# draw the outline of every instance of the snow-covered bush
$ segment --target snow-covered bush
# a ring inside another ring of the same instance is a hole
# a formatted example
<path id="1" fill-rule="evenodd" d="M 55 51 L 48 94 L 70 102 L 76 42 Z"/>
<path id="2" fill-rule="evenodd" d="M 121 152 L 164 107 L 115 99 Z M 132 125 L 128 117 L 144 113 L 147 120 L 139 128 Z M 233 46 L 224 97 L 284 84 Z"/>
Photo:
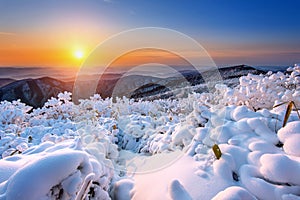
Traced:
<path id="1" fill-rule="evenodd" d="M 132 189 L 135 182 L 129 181 L 123 186 L 118 180 L 126 174 L 123 164 L 133 158 L 125 154 L 153 157 L 179 151 L 197 163 L 198 167 L 193 175 L 200 176 L 202 181 L 212 177 L 222 181 L 223 186 L 215 189 L 210 198 L 220 199 L 224 195 L 226 197 L 265 198 L 265 191 L 278 191 L 273 197 L 288 198 L 288 195 L 298 195 L 300 186 L 299 182 L 289 172 L 282 176 L 277 168 L 272 167 L 268 163 L 275 162 L 280 164 L 287 163 L 294 171 L 299 169 L 299 124 L 294 110 L 286 126 L 281 128 L 285 108 L 270 109 L 279 102 L 294 101 L 297 107 L 300 108 L 300 66 L 296 65 L 285 74 L 280 72 L 263 75 L 248 75 L 240 78 L 240 84 L 234 88 L 217 84 L 215 93 L 193 93 L 184 98 L 147 101 L 124 98 L 113 98 L 102 99 L 97 93 L 89 99 L 80 100 L 78 104 L 73 103 L 69 92 L 60 93 L 57 98 L 51 98 L 42 108 L 34 109 L 18 101 L 10 102 L 4 101 L 0 103 L 0 199 L 38 199 L 42 198 L 47 199 L 109 199 L 109 191 L 116 180 L 116 191 L 121 191 L 124 186 L 128 195 L 132 195 L 128 188 Z M 164 191 L 169 191 L 171 198 L 178 198 L 178 191 L 184 191 L 185 197 L 191 197 L 181 182 L 172 180 Z M 217 143 L 222 152 L 221 158 L 217 161 L 211 148 Z M 41 171 L 50 179 L 46 180 L 41 176 L 37 176 Z M 256 191 L 255 184 L 261 185 L 263 189 Z M 33 177 L 25 183 L 29 175 Z"/>
<path id="2" fill-rule="evenodd" d="M 255 75 L 249 74 L 240 78 L 239 80 L 240 84 L 235 88 L 230 88 L 225 85 L 216 85 L 217 92 L 215 96 L 221 104 L 226 105 L 247 105 L 250 109 L 257 110 L 265 108 L 270 109 L 276 104 L 283 102 L 294 101 L 298 108 L 300 105 L 300 66 L 296 64 L 293 68 L 289 68 L 286 74 L 279 72 L 275 73 L 269 72 L 265 75 Z"/>
<path id="3" fill-rule="evenodd" d="M 112 170 L 107 167 L 106 160 L 97 160 L 87 153 L 83 151 L 79 140 L 76 140 L 55 144 L 51 142 L 46 142 L 30 148 L 23 152 L 22 156 L 17 155 L 8 157 L 4 159 L 0 160 L 0 179 L 1 183 L 0 190 L 0 199 L 16 199 L 20 200 L 37 199 L 60 199 L 64 200 L 71 199 L 110 199 L 108 193 L 110 182 L 113 176 Z M 9 166 L 9 170 L 5 169 Z"/>
<path id="4" fill-rule="evenodd" d="M 26 105 L 18 100 L 18 101 L 9 102 L 7 101 L 2 101 L 0 104 L 0 109 L 1 113 L 0 118 L 0 127 L 3 128 L 4 128 L 9 125 L 14 124 L 18 126 L 21 126 L 28 120 L 27 116 L 28 112 L 32 109 L 31 107 Z"/>

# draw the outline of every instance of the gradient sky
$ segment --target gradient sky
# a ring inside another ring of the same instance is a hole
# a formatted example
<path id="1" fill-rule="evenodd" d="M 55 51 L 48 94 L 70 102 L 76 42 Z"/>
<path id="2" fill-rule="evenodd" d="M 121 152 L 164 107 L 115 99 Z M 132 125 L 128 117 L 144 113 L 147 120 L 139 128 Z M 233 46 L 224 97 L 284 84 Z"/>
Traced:
<path id="1" fill-rule="evenodd" d="M 73 53 L 76 49 L 81 49 L 86 53 L 108 37 L 121 31 L 133 28 L 149 26 L 155 26 L 174 29 L 190 36 L 198 41 L 209 53 L 219 66 L 239 64 L 258 65 L 290 65 L 300 62 L 300 0 L 196 0 L 192 1 L 174 0 L 50 0 L 0 0 L 0 66 L 46 66 L 69 67 L 78 66 L 81 61 L 74 58 Z"/>

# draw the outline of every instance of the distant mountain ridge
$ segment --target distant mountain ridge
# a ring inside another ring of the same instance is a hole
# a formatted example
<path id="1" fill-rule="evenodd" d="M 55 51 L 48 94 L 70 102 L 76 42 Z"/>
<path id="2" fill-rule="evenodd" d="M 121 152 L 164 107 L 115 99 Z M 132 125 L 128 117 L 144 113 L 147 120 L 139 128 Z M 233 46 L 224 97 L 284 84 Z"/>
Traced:
<path id="1" fill-rule="evenodd" d="M 10 78 L 0 78 L 0 87 L 4 86 L 17 80 Z"/>
<path id="2" fill-rule="evenodd" d="M 35 79 L 29 79 L 19 80 L 11 83 L 0 88 L 0 100 L 2 101 L 4 100 L 11 101 L 19 99 L 23 102 L 34 107 L 34 108 L 43 106 L 46 101 L 50 98 L 55 96 L 59 93 L 63 91 L 72 91 L 72 85 L 62 81 L 55 79 L 47 77 Z"/>
<path id="3" fill-rule="evenodd" d="M 173 96 L 173 92 L 169 91 L 167 87 L 174 88 L 175 84 L 181 83 L 188 82 L 190 86 L 197 86 L 195 85 L 201 86 L 194 91 L 199 92 L 204 92 L 208 91 L 203 76 L 210 81 L 214 81 L 215 77 L 214 76 L 214 72 L 210 71 L 205 71 L 200 74 L 198 71 L 185 70 L 181 71 L 182 77 L 175 78 L 163 79 L 155 83 L 149 83 L 135 90 L 130 97 L 137 98 L 142 98 L 146 100 L 152 100 L 162 98 L 169 98 Z M 218 70 L 223 80 L 222 82 L 227 85 L 233 87 L 239 84 L 239 77 L 244 76 L 250 73 L 253 74 L 265 74 L 266 71 L 259 70 L 249 66 L 245 65 L 239 65 L 235 66 L 220 68 Z"/>
<path id="4" fill-rule="evenodd" d="M 110 76 L 102 76 L 100 81 L 98 82 L 97 91 L 103 98 L 112 96 L 114 89 L 121 89 L 117 92 L 120 96 L 124 95 L 133 98 L 140 98 L 158 95 L 159 94 L 168 91 L 168 86 L 177 86 L 183 78 L 189 82 L 192 86 L 204 83 L 203 77 L 197 71 L 185 70 L 180 72 L 182 76 L 178 77 L 161 78 L 148 76 L 133 75 L 122 77 L 122 74 L 116 74 L 115 77 Z M 43 106 L 48 99 L 52 97 L 56 97 L 58 93 L 65 91 L 72 91 L 74 83 L 61 81 L 53 78 L 43 77 L 44 78 L 30 79 L 26 79 L 15 81 L 1 87 L 0 90 L 0 101 L 6 100 L 11 101 L 19 99 L 23 102 L 34 107 L 35 108 Z M 248 73 L 257 74 L 265 73 L 265 71 L 259 70 L 249 66 L 243 65 L 238 65 L 219 69 L 220 74 L 227 84 L 232 85 L 238 84 L 238 78 L 248 74 Z M 118 84 L 123 87 L 114 87 Z M 208 71 L 203 73 L 209 73 Z"/>

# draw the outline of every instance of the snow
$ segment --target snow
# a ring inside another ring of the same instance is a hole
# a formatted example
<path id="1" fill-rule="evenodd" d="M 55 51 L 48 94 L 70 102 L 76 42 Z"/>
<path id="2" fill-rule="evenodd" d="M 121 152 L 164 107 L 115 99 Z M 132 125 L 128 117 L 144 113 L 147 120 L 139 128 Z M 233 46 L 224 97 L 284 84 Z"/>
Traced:
<path id="1" fill-rule="evenodd" d="M 59 94 L 57 98 L 50 99 L 43 108 L 33 109 L 18 101 L 12 102 L 4 101 L 0 103 L 0 199 L 151 199 L 275 199 L 300 199 L 300 121 L 295 109 L 291 113 L 286 126 L 282 128 L 283 121 L 286 110 L 286 104 L 273 108 L 276 104 L 292 101 L 300 108 L 300 66 L 290 67 L 287 73 L 269 73 L 265 75 L 248 75 L 240 78 L 240 85 L 233 88 L 219 84 L 214 93 L 190 94 L 187 98 L 146 101 L 123 98 L 111 99 L 102 99 L 98 94 L 88 99 L 82 100 L 76 105 L 71 100 L 71 94 L 67 92 Z M 222 155 L 220 159 L 216 159 L 211 147 L 216 144 L 221 148 Z"/>
<path id="2" fill-rule="evenodd" d="M 172 200 L 191 200 L 192 198 L 190 196 L 178 180 L 173 180 L 175 181 L 172 181 L 169 187 L 169 193 Z"/>
<path id="3" fill-rule="evenodd" d="M 223 191 L 219 193 L 212 199 L 215 200 L 249 200 L 256 200 L 256 198 L 250 193 L 245 189 L 241 187 L 237 186 L 232 186 L 227 188 Z"/>
<path id="4" fill-rule="evenodd" d="M 125 200 L 130 200 L 132 196 L 131 194 L 131 190 L 132 190 L 134 186 L 134 182 L 132 180 L 128 179 L 123 179 L 119 181 L 114 185 L 113 196 L 114 199 Z"/>
<path id="5" fill-rule="evenodd" d="M 0 177 L 7 177 L 2 179 L 0 189 L 1 192 L 0 199 L 46 199 L 55 197 L 61 199 L 75 199 L 76 195 L 82 190 L 86 188 L 82 187 L 92 181 L 99 181 L 99 177 L 104 177 L 111 178 L 111 174 L 107 174 L 103 169 L 106 165 L 100 163 L 81 149 L 77 149 L 77 144 L 68 142 L 63 145 L 57 145 L 49 143 L 39 145 L 38 148 L 33 147 L 25 152 L 20 156 L 18 155 L 5 158 L 0 161 Z M 107 183 L 103 183 L 98 190 L 103 190 L 103 189 Z M 106 191 L 106 196 L 108 200 L 108 194 Z M 60 191 L 64 192 L 60 196 Z"/>
<path id="6" fill-rule="evenodd" d="M 284 183 L 290 183 L 294 185 L 299 185 L 300 181 L 298 177 L 299 177 L 299 173 L 300 165 L 297 161 L 290 159 L 288 156 L 280 154 L 264 154 L 260 159 L 261 164 L 260 171 L 262 175 L 266 178 L 270 180 L 274 180 L 275 182 Z"/>
<path id="7" fill-rule="evenodd" d="M 300 138 L 300 123 L 299 121 L 295 121 L 289 123 L 283 128 L 278 131 L 278 136 L 279 140 L 285 144 L 283 147 L 284 150 L 287 154 L 292 155 L 299 157 L 300 157 L 300 144 L 299 146 Z"/>

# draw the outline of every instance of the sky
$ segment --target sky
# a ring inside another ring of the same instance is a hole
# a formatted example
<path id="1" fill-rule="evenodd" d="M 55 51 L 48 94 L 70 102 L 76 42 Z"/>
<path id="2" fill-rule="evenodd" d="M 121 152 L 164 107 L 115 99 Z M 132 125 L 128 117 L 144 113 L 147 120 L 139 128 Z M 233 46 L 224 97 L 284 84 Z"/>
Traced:
<path id="1" fill-rule="evenodd" d="M 142 27 L 160 27 L 172 29 L 183 33 L 193 38 L 205 48 L 218 66 L 226 66 L 238 64 L 246 64 L 255 66 L 268 65 L 290 65 L 300 62 L 300 11 L 300 1 L 296 0 L 250 0 L 165 0 L 38 0 L 0 0 L 0 66 L 10 66 L 39 67 L 43 66 L 52 67 L 78 67 L 84 57 L 78 56 L 78 51 L 86 55 L 101 42 L 113 35 L 125 30 Z"/>

